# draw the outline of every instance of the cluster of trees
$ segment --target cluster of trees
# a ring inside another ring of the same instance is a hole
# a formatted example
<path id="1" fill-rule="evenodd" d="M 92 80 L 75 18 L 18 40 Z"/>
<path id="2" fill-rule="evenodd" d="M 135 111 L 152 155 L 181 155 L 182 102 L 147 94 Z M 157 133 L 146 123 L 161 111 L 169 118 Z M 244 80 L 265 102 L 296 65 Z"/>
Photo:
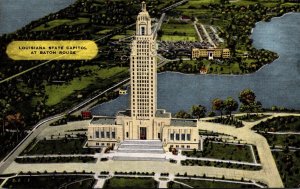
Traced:
<path id="1" fill-rule="evenodd" d="M 300 117 L 296 116 L 288 116 L 286 117 L 275 117 L 266 121 L 263 121 L 256 125 L 253 129 L 263 131 L 270 131 L 274 132 L 279 131 L 290 131 L 299 132 L 300 130 Z"/>
<path id="2" fill-rule="evenodd" d="M 256 101 L 256 97 L 254 92 L 250 89 L 245 89 L 240 92 L 239 97 L 239 101 L 241 102 L 240 109 L 238 109 L 242 112 L 246 112 L 249 117 L 249 113 L 254 112 L 258 112 L 262 111 L 262 106 L 260 102 Z M 223 117 L 224 113 L 230 117 L 232 117 L 232 112 L 237 111 L 239 106 L 239 104 L 235 99 L 231 97 L 228 97 L 224 100 L 219 98 L 215 98 L 212 102 L 212 110 L 217 111 L 218 111 L 221 116 L 221 120 Z M 202 118 L 206 116 L 207 111 L 206 107 L 205 107 L 201 105 L 193 105 L 189 114 L 187 111 L 181 110 L 175 114 L 175 117 L 180 118 L 198 118 L 196 119 Z M 210 111 L 209 116 L 213 116 L 216 114 Z"/>

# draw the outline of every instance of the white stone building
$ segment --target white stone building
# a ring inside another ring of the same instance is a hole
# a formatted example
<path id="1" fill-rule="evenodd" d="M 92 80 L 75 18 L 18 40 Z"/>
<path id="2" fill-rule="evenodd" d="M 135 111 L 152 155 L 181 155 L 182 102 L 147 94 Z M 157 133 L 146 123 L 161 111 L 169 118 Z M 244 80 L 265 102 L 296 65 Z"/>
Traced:
<path id="1" fill-rule="evenodd" d="M 156 47 L 156 42 L 153 37 L 151 29 L 151 19 L 146 9 L 145 3 L 143 2 L 141 11 L 137 17 L 136 26 L 136 34 L 131 46 L 130 66 L 131 88 L 131 98 L 130 105 L 131 109 L 117 113 L 116 117 L 94 116 L 88 128 L 88 146 L 114 146 L 129 140 L 156 140 L 161 141 L 165 151 L 171 148 L 199 149 L 199 145 L 198 120 L 194 119 L 182 119 L 172 118 L 171 114 L 161 109 L 157 109 L 157 78 Z"/>

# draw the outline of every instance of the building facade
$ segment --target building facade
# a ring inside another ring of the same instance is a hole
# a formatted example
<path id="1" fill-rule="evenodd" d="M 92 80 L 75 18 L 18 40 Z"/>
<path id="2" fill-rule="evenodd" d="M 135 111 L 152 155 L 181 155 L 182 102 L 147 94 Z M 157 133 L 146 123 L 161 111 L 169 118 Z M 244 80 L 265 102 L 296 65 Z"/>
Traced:
<path id="1" fill-rule="evenodd" d="M 131 45 L 130 68 L 131 85 L 130 109 L 118 112 L 116 117 L 94 116 L 89 125 L 87 135 L 88 139 L 87 146 L 118 146 L 123 140 L 160 140 L 165 150 L 170 148 L 199 149 L 199 132 L 197 119 L 180 119 L 172 118 L 171 114 L 161 109 L 157 109 L 157 74 L 156 51 L 156 43 L 151 30 L 151 19 L 146 9 L 145 3 L 142 3 L 142 9 L 137 17 L 136 26 L 136 35 Z"/>
<path id="2" fill-rule="evenodd" d="M 192 51 L 192 59 L 201 58 L 209 58 L 207 59 L 211 60 L 215 58 L 221 58 L 226 59 L 230 58 L 230 50 L 226 48 L 222 49 L 218 48 L 213 48 L 203 49 L 193 48 Z"/>

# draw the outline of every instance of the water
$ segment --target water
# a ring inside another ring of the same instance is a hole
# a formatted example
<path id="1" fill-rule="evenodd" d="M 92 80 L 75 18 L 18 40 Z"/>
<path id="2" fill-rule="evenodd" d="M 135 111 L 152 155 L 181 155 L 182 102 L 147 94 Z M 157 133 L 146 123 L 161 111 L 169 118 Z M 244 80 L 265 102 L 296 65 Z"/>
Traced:
<path id="1" fill-rule="evenodd" d="M 0 0 L 0 35 L 13 32 L 17 30 L 31 22 L 31 21 L 36 20 L 49 14 L 54 13 L 62 9 L 75 2 L 75 0 Z"/>
<path id="2" fill-rule="evenodd" d="M 215 98 L 224 98 L 231 96 L 237 100 L 239 92 L 245 88 L 249 88 L 253 90 L 257 96 L 257 100 L 261 101 L 264 107 L 270 107 L 274 105 L 287 107 L 288 108 L 300 109 L 300 74 L 300 39 L 299 35 L 300 31 L 300 13 L 291 13 L 278 18 L 273 18 L 271 22 L 259 22 L 254 29 L 252 37 L 256 48 L 264 48 L 278 53 L 280 57 L 271 64 L 264 67 L 255 73 L 247 75 L 236 76 L 214 75 L 198 75 L 169 72 L 158 74 L 158 107 L 163 108 L 170 112 L 175 113 L 180 110 L 184 110 L 188 111 L 192 105 L 199 104 L 206 106 L 209 110 L 211 107 L 211 101 Z M 93 114 L 106 115 L 114 115 L 117 111 L 129 108 L 129 95 L 125 95 L 106 103 L 101 104 L 92 109 Z"/>

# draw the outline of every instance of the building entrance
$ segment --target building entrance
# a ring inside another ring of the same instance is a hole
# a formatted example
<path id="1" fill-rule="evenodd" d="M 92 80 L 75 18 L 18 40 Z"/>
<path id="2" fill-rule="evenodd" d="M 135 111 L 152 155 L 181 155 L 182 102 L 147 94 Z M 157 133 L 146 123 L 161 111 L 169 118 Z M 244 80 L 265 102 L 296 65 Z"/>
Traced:
<path id="1" fill-rule="evenodd" d="M 146 127 L 140 127 L 140 140 L 146 140 L 147 132 L 147 131 Z"/>

